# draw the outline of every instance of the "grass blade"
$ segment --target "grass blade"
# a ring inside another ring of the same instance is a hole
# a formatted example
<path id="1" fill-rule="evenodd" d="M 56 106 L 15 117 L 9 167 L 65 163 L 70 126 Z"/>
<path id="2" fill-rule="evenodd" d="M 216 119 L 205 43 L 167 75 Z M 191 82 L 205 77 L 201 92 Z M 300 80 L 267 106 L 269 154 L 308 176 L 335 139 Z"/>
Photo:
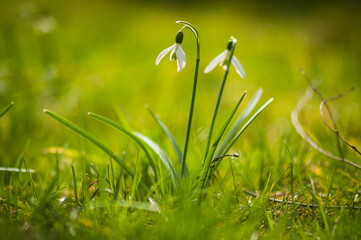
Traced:
<path id="1" fill-rule="evenodd" d="M 156 171 L 156 165 L 154 160 L 147 149 L 143 143 L 134 133 L 123 127 L 117 123 L 112 120 L 97 114 L 89 112 L 88 115 L 89 115 L 95 119 L 123 133 L 129 137 L 134 141 L 135 141 L 137 145 L 141 148 L 146 155 L 149 160 L 149 162 L 155 173 Z"/>
<path id="2" fill-rule="evenodd" d="M 32 140 L 28 139 L 24 147 L 21 152 L 17 158 L 15 163 L 15 167 L 20 168 L 21 164 L 21 160 L 23 157 L 28 148 L 29 148 L 31 141 Z"/>
<path id="3" fill-rule="evenodd" d="M 175 139 L 168 129 L 167 127 L 155 113 L 148 107 L 146 107 L 149 112 L 158 124 L 162 129 L 165 134 L 166 134 L 170 141 L 177 155 L 177 157 L 180 163 L 181 163 L 182 159 L 182 154 L 180 149 L 175 140 Z"/>
<path id="4" fill-rule="evenodd" d="M 308 189 L 307 190 L 311 195 L 313 199 L 317 204 L 319 207 L 323 221 L 324 222 L 327 233 L 331 232 L 330 231 L 330 230 L 326 214 L 323 207 L 322 203 L 312 190 L 310 188 L 306 183 L 305 187 L 302 182 L 300 174 L 297 167 L 295 163 L 292 155 L 287 145 L 285 144 L 284 144 L 286 148 L 287 152 L 290 157 L 290 159 L 294 168 L 295 172 L 300 183 L 302 188 L 302 191 L 306 199 L 306 196 L 304 188 Z"/>
<path id="5" fill-rule="evenodd" d="M 139 158 L 139 149 L 138 151 L 136 161 L 135 175 L 134 182 L 131 193 L 130 198 L 131 201 L 133 201 L 136 193 L 138 193 L 138 185 L 142 177 L 141 171 L 142 172 L 141 166 Z"/>
<path id="6" fill-rule="evenodd" d="M 127 173 L 133 178 L 134 178 L 135 174 L 132 169 L 131 169 L 121 161 L 120 157 L 117 155 L 112 151 L 105 145 L 92 135 L 86 131 L 80 128 L 71 122 L 67 120 L 59 115 L 55 113 L 45 109 L 44 112 L 65 126 L 87 139 L 106 153 L 114 159 L 118 164 L 124 168 Z M 148 187 L 143 183 L 141 183 L 141 187 L 146 191 L 149 191 Z"/>
<path id="7" fill-rule="evenodd" d="M 12 102 L 6 107 L 5 108 L 0 114 L 0 118 L 8 112 L 14 104 L 14 102 Z"/>
<path id="8" fill-rule="evenodd" d="M 226 154 L 237 140 L 247 128 L 255 119 L 273 100 L 273 98 L 270 98 L 265 104 L 260 107 L 257 111 L 247 122 L 242 128 L 236 135 L 223 151 L 218 151 L 216 155 L 216 156 L 220 156 Z"/>
<path id="9" fill-rule="evenodd" d="M 118 176 L 117 180 L 114 193 L 114 200 L 116 200 L 117 199 L 120 187 L 121 180 L 122 174 L 122 168 L 120 171 L 119 178 Z M 123 152 L 122 157 L 122 163 L 124 160 L 125 152 Z"/>
<path id="10" fill-rule="evenodd" d="M 38 202 L 39 200 L 38 195 L 35 187 L 33 179 L 30 173 L 30 171 L 27 166 L 25 159 L 22 159 L 24 163 L 25 169 L 26 169 L 30 184 L 31 184 L 33 191 L 37 200 Z"/>
<path id="11" fill-rule="evenodd" d="M 143 151 L 147 157 L 149 161 L 149 162 L 155 173 L 156 171 L 156 165 L 154 160 L 150 154 L 148 150 L 144 145 L 142 141 L 132 132 L 125 128 L 121 126 L 117 123 L 110 119 L 94 113 L 89 112 L 88 114 L 92 117 L 100 122 L 113 128 L 123 133 L 132 139 Z"/>
<path id="12" fill-rule="evenodd" d="M 0 171 L 7 172 L 25 173 L 29 172 L 30 173 L 35 173 L 35 170 L 33 169 L 17 168 L 16 168 L 0 167 Z"/>
<path id="13" fill-rule="evenodd" d="M 75 171 L 73 165 L 72 167 L 73 183 L 74 192 L 75 200 L 76 204 L 78 204 L 77 188 L 77 185 Z"/>
<path id="14" fill-rule="evenodd" d="M 178 188 L 178 182 L 179 178 L 177 173 L 171 161 L 167 155 L 160 147 L 158 144 L 146 136 L 142 135 L 141 133 L 135 132 L 135 135 L 145 142 L 159 157 L 162 161 L 165 166 L 169 171 L 172 177 L 173 181 L 175 187 Z"/>
<path id="15" fill-rule="evenodd" d="M 150 147 L 161 159 L 163 163 L 169 170 L 173 179 L 173 180 L 175 187 L 178 187 L 178 176 L 172 163 L 169 158 L 165 153 L 159 146 L 159 145 L 147 137 L 137 132 L 132 132 L 126 129 L 115 122 L 105 117 L 92 113 L 88 113 L 89 115 L 99 121 L 120 131 L 124 133 L 135 141 L 138 145 L 145 153 L 149 159 L 151 164 L 152 162 L 154 165 L 154 171 L 156 171 L 154 160 L 151 156 L 148 150 L 145 146 L 144 143 Z"/>
<path id="16" fill-rule="evenodd" d="M 18 156 L 15 162 L 14 168 L 0 168 L 0 171 L 17 172 L 27 172 L 27 170 L 27 169 L 21 169 L 21 161 L 23 158 L 25 153 L 29 147 L 30 145 L 31 140 L 29 139 L 28 139 L 24 147 Z M 11 184 L 15 183 L 16 180 L 19 180 L 19 176 L 18 176 L 14 178 L 13 177 L 12 178 L 13 174 L 10 174 L 10 182 Z M 32 169 L 28 169 L 29 172 L 32 173 L 36 172 Z"/>
<path id="17" fill-rule="evenodd" d="M 304 185 L 303 185 L 301 177 L 297 167 L 296 166 L 292 155 L 287 145 L 284 143 L 285 146 L 288 154 L 290 158 L 291 162 L 293 166 L 297 177 L 300 183 L 302 192 L 305 198 L 306 198 L 306 194 L 304 189 L 305 189 Z"/>
<path id="18" fill-rule="evenodd" d="M 225 140 L 224 140 L 219 148 L 218 152 L 223 152 L 227 145 L 229 143 L 236 133 L 236 132 L 239 128 L 243 122 L 253 110 L 259 101 L 260 97 L 262 96 L 263 90 L 262 88 L 261 88 L 256 91 L 256 92 L 252 97 L 250 101 L 240 115 L 236 121 L 233 125 L 231 129 L 227 135 L 226 134 Z"/>

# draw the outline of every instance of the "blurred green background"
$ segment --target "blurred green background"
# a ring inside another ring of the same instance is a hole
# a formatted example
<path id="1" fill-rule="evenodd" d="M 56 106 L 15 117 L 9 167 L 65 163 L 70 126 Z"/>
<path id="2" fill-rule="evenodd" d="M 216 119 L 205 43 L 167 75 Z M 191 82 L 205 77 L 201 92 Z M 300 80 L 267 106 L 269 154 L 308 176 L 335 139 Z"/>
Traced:
<path id="1" fill-rule="evenodd" d="M 175 62 L 170 62 L 167 57 L 156 67 L 155 60 L 160 51 L 174 44 L 174 37 L 180 26 L 174 23 L 177 19 L 191 22 L 198 29 L 201 39 L 201 58 L 199 79 L 190 151 L 193 160 L 199 168 L 201 164 L 205 134 L 210 123 L 220 83 L 224 72 L 219 67 L 205 76 L 202 71 L 214 57 L 224 50 L 230 35 L 238 39 L 235 54 L 245 68 L 247 79 L 241 79 L 232 68 L 225 90 L 217 127 L 244 91 L 248 91 L 247 102 L 260 86 L 264 91 L 261 103 L 274 96 L 274 101 L 236 145 L 235 150 L 250 152 L 264 141 L 271 148 L 285 139 L 290 139 L 290 146 L 297 147 L 305 144 L 295 132 L 290 121 L 290 113 L 306 88 L 307 83 L 299 72 L 300 67 L 304 68 L 310 77 L 323 81 L 320 89 L 326 97 L 331 97 L 353 86 L 357 89 L 333 105 L 341 133 L 354 144 L 361 145 L 360 130 L 361 27 L 360 5 L 356 0 L 338 4 L 327 1 L 319 2 L 257 1 L 250 3 L 241 2 L 141 1 L 41 1 L 0 0 L 0 108 L 14 101 L 15 105 L 0 121 L 0 166 L 12 166 L 27 140 L 31 139 L 30 150 L 25 154 L 29 167 L 37 169 L 48 166 L 54 162 L 54 157 L 46 155 L 46 148 L 57 146 L 84 151 L 91 158 L 92 153 L 104 159 L 109 158 L 42 112 L 44 108 L 50 109 L 88 130 L 117 151 L 136 152 L 136 147 L 127 138 L 96 122 L 87 116 L 88 110 L 117 120 L 117 112 L 122 112 L 131 127 L 159 141 L 162 146 L 171 149 L 170 145 L 144 107 L 147 103 L 163 120 L 174 134 L 179 143 L 183 147 L 193 79 L 196 49 L 195 39 L 190 31 L 185 31 L 183 47 L 187 57 L 186 69 L 177 74 Z M 328 149 L 334 149 L 336 145 L 331 136 L 321 121 L 318 110 L 319 101 L 314 99 L 301 117 L 306 129 Z"/>

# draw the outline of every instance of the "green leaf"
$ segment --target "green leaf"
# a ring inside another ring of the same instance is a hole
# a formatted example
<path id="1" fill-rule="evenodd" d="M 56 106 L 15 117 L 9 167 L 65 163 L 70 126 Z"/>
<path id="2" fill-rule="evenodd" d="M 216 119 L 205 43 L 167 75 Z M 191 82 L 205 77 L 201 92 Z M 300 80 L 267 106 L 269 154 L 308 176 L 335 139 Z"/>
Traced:
<path id="1" fill-rule="evenodd" d="M 137 132 L 132 132 L 126 129 L 115 122 L 105 117 L 92 113 L 87 113 L 91 116 L 97 120 L 122 132 L 124 133 L 135 141 L 138 145 L 145 153 L 150 160 L 150 162 L 151 162 L 155 163 L 148 150 L 145 145 L 145 144 L 151 148 L 160 158 L 165 166 L 167 167 L 170 172 L 171 176 L 172 176 L 175 187 L 178 187 L 178 176 L 172 163 L 169 158 L 165 153 L 159 146 L 159 145 L 147 137 Z M 154 172 L 156 172 L 156 168 L 154 166 Z"/>
<path id="2" fill-rule="evenodd" d="M 273 98 L 270 98 L 265 104 L 260 107 L 257 111 L 247 122 L 242 128 L 236 135 L 223 151 L 221 151 L 217 152 L 216 156 L 220 156 L 226 154 L 237 140 L 247 128 L 255 119 L 273 100 Z M 219 165 L 219 162 L 218 163 Z M 216 166 L 217 168 L 217 165 Z"/>
<path id="3" fill-rule="evenodd" d="M 59 115 L 55 113 L 45 109 L 44 112 L 59 122 L 88 140 L 98 147 L 114 159 L 119 165 L 123 167 L 128 174 L 129 174 L 133 179 L 135 175 L 133 171 L 128 166 L 123 163 L 118 155 L 117 155 L 112 151 L 105 145 L 92 135 L 86 131 L 80 128 L 71 122 L 67 120 Z M 141 183 L 141 187 L 146 191 L 149 191 L 148 187 L 143 183 Z"/>
<path id="4" fill-rule="evenodd" d="M 89 112 L 88 114 L 95 119 L 119 131 L 124 133 L 125 134 L 133 140 L 134 140 L 137 145 L 143 150 L 146 155 L 153 170 L 156 172 L 156 165 L 154 160 L 145 146 L 141 140 L 131 131 L 125 128 L 112 120 L 97 114 L 91 113 Z"/>
<path id="5" fill-rule="evenodd" d="M 163 163 L 170 173 L 172 177 L 174 185 L 177 189 L 179 186 L 179 177 L 171 161 L 167 155 L 160 147 L 158 144 L 146 136 L 142 135 L 141 133 L 135 132 L 135 135 L 144 141 L 159 157 L 162 161 Z"/>
<path id="6" fill-rule="evenodd" d="M 78 204 L 77 188 L 76 176 L 75 171 L 73 166 L 72 164 L 72 169 L 73 181 L 73 185 L 75 200 L 76 204 Z"/>
<path id="7" fill-rule="evenodd" d="M 122 170 L 121 170 L 118 178 L 117 179 L 117 180 L 114 193 L 114 200 L 116 200 L 117 199 L 120 187 L 122 175 Z M 124 162 L 124 158 L 125 152 L 123 152 L 121 161 Z"/>
<path id="8" fill-rule="evenodd" d="M 170 132 L 167 127 L 155 113 L 148 107 L 146 107 L 149 112 L 158 124 L 162 129 L 165 134 L 166 134 L 170 141 L 177 155 L 177 157 L 180 163 L 181 163 L 182 159 L 182 154 L 180 149 L 173 136 Z"/>
<path id="9" fill-rule="evenodd" d="M 224 150 L 236 133 L 239 128 L 243 122 L 253 110 L 259 101 L 260 97 L 262 96 L 263 90 L 262 88 L 261 88 L 256 91 L 256 92 L 252 97 L 250 101 L 240 115 L 225 138 L 225 139 L 222 143 L 217 152 L 218 153 L 224 152 Z"/>
<path id="10" fill-rule="evenodd" d="M 38 195 L 36 190 L 34 182 L 32 176 L 31 176 L 29 168 L 28 168 L 25 160 L 24 158 L 22 159 L 27 173 L 28 178 L 33 190 L 35 196 L 37 200 L 38 202 L 39 200 Z"/>

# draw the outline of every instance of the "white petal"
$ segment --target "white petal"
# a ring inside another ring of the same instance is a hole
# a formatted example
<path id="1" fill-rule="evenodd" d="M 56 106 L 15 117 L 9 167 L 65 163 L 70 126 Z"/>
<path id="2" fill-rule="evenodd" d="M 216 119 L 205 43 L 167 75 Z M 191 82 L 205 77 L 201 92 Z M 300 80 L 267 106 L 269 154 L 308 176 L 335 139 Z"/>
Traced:
<path id="1" fill-rule="evenodd" d="M 184 69 L 184 68 L 186 64 L 186 56 L 181 46 L 182 45 L 179 45 L 176 53 L 177 61 L 177 70 L 178 72 Z"/>
<path id="2" fill-rule="evenodd" d="M 155 62 L 156 65 L 158 65 L 161 60 L 167 53 L 171 51 L 174 46 L 173 44 L 171 47 L 167 48 L 160 53 L 157 58 Z"/>
<path id="3" fill-rule="evenodd" d="M 225 51 L 220 54 L 212 60 L 206 68 L 205 67 L 204 73 L 207 73 L 214 69 L 220 61 L 222 61 L 227 51 L 226 49 Z"/>
<path id="4" fill-rule="evenodd" d="M 233 64 L 237 72 L 241 77 L 245 79 L 246 78 L 246 74 L 245 71 L 242 66 L 238 60 L 235 56 L 233 56 L 232 61 Z"/>

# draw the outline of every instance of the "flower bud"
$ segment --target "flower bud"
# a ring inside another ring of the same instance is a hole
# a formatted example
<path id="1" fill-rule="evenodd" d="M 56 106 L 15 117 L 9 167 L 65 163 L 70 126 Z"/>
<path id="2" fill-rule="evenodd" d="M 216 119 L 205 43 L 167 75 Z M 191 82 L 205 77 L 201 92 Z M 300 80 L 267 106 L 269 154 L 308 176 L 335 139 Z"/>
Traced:
<path id="1" fill-rule="evenodd" d="M 227 50 L 231 51 L 233 43 L 232 39 L 231 41 L 230 39 L 227 45 Z"/>
<path id="2" fill-rule="evenodd" d="M 180 29 L 180 32 L 179 30 L 176 36 L 175 41 L 175 42 L 181 44 L 183 41 L 183 33 Z"/>

